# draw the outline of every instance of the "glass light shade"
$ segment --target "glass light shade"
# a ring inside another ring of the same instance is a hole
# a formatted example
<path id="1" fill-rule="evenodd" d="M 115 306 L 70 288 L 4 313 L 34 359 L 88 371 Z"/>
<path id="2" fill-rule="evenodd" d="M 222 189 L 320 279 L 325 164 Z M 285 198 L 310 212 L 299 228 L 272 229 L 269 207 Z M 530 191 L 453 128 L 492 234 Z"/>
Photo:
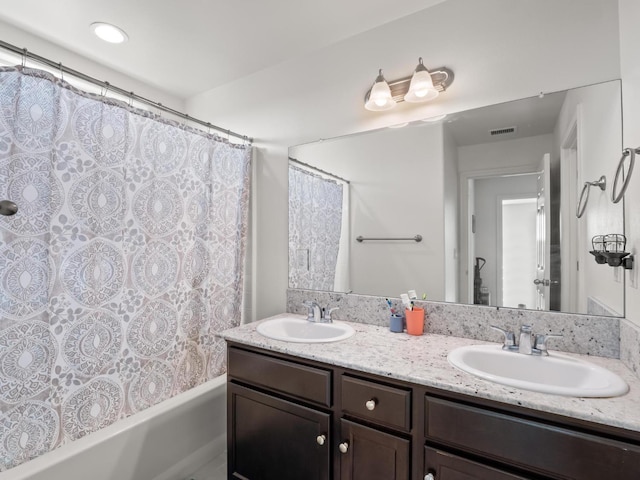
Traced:
<path id="1" fill-rule="evenodd" d="M 110 24 L 102 22 L 95 22 L 90 25 L 91 29 L 92 29 L 96 36 L 105 41 L 111 43 L 122 43 L 128 40 L 128 35 L 120 28 Z"/>
<path id="2" fill-rule="evenodd" d="M 404 98 L 405 101 L 412 103 L 424 102 L 432 99 L 438 96 L 439 94 L 438 90 L 434 87 L 431 75 L 422 62 L 422 58 L 420 58 L 419 63 L 411 79 L 410 85 L 409 89 Z"/>
<path id="3" fill-rule="evenodd" d="M 365 103 L 365 109 L 372 111 L 381 111 L 388 110 L 394 107 L 396 104 L 395 100 L 392 98 L 390 88 L 388 84 L 382 75 L 381 69 L 380 72 L 372 88 L 369 93 Z"/>

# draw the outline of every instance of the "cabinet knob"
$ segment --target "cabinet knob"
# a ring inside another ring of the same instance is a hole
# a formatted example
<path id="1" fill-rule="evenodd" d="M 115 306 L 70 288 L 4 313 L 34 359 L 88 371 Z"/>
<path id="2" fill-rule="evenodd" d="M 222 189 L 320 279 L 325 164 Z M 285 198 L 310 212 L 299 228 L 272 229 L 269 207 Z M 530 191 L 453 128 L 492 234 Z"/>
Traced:
<path id="1" fill-rule="evenodd" d="M 429 474 L 425 475 L 424 480 L 435 480 L 435 476 L 431 473 L 427 473 Z"/>
<path id="2" fill-rule="evenodd" d="M 320 435 L 316 437 L 317 444 L 322 446 L 325 444 L 326 440 L 326 436 L 324 435 Z"/>
<path id="3" fill-rule="evenodd" d="M 339 448 L 340 452 L 344 454 L 348 452 L 348 448 L 349 446 L 348 442 L 344 442 L 339 444 Z"/>
<path id="4" fill-rule="evenodd" d="M 377 402 L 375 398 L 374 398 L 370 400 L 368 400 L 365 404 L 366 408 L 370 411 L 372 411 L 375 409 Z"/>

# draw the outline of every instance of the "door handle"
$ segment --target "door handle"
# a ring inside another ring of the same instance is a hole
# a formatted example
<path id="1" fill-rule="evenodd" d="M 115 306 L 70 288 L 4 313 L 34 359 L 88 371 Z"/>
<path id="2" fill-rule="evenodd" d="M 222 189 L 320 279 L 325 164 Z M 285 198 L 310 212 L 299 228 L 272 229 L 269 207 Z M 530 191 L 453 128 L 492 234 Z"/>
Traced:
<path id="1" fill-rule="evenodd" d="M 558 285 L 559 283 L 560 282 L 556 280 L 552 281 L 548 279 L 544 279 L 542 280 L 538 279 L 534 279 L 533 282 L 536 285 L 550 286 L 551 285 Z"/>

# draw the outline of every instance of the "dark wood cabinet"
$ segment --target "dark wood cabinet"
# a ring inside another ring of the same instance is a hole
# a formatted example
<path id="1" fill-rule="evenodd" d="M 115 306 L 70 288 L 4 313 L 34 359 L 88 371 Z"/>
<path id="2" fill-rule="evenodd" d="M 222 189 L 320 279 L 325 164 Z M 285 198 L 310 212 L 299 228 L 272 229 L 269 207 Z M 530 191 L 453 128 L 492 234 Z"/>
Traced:
<path id="1" fill-rule="evenodd" d="M 597 480 L 604 478 L 635 480 L 640 479 L 640 433 L 561 416 L 369 374 L 242 345 L 231 343 L 229 350 L 228 381 L 228 479 L 263 480 Z"/>
<path id="2" fill-rule="evenodd" d="M 440 450 L 429 447 L 425 447 L 424 463 L 425 467 L 425 479 L 430 480 L 525 480 L 525 477 L 519 476 L 496 469 Z M 427 477 L 430 473 L 432 477 Z"/>
<path id="3" fill-rule="evenodd" d="M 228 389 L 230 408 L 230 415 L 228 419 L 229 455 L 228 469 L 230 478 L 253 480 L 330 480 L 330 421 L 331 415 L 237 385 L 229 384 Z"/>
<path id="4" fill-rule="evenodd" d="M 340 453 L 340 480 L 410 480 L 410 441 L 404 438 L 342 419 L 339 449 Z"/>

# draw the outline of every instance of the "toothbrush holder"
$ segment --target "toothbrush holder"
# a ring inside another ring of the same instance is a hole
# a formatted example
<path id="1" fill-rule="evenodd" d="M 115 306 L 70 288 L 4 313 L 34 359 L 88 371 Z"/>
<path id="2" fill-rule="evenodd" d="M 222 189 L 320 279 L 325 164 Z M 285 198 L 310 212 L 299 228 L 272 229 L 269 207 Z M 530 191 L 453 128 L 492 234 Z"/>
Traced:
<path id="1" fill-rule="evenodd" d="M 406 321 L 407 334 L 419 336 L 424 334 L 424 330 L 425 312 L 423 308 L 415 307 L 414 306 L 413 310 L 405 309 Z"/>
<path id="2" fill-rule="evenodd" d="M 398 314 L 391 314 L 390 319 L 390 331 L 396 333 L 402 333 L 404 330 L 404 318 L 402 315 Z"/>

